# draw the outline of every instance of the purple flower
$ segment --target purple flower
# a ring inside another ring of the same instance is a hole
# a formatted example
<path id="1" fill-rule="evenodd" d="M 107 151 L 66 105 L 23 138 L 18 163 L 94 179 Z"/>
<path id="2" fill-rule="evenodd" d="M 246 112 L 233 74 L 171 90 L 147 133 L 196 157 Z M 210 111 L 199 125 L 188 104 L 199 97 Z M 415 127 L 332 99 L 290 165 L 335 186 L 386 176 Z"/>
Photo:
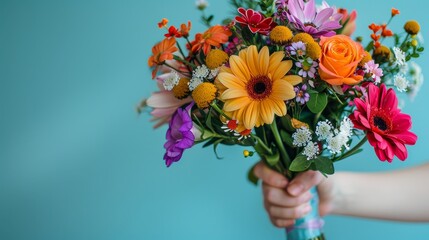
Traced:
<path id="1" fill-rule="evenodd" d="M 308 59 L 300 59 L 299 62 L 296 62 L 295 65 L 300 68 L 301 68 L 297 75 L 299 75 L 305 78 L 305 77 L 309 76 L 308 77 L 313 79 L 315 78 L 316 68 L 318 65 L 318 63 L 310 58 L 306 58 Z"/>
<path id="2" fill-rule="evenodd" d="M 296 102 L 297 102 L 303 105 L 304 104 L 309 101 L 310 97 L 310 95 L 306 92 L 307 88 L 307 85 L 303 84 L 301 88 L 298 86 L 294 88 L 296 95 Z"/>
<path id="3" fill-rule="evenodd" d="M 316 38 L 320 38 L 322 35 L 327 37 L 335 35 L 335 30 L 341 28 L 340 22 L 342 15 L 336 12 L 334 8 L 329 6 L 325 4 L 321 10 L 319 11 L 316 10 L 316 6 L 314 0 L 309 0 L 308 2 L 304 2 L 304 0 L 288 0 L 288 7 L 289 11 L 288 15 L 288 19 L 293 25 L 297 30 L 300 30 L 309 34 Z"/>
<path id="4" fill-rule="evenodd" d="M 179 107 L 172 117 L 166 135 L 167 142 L 163 145 L 166 150 L 164 157 L 165 162 L 168 168 L 172 163 L 180 160 L 185 149 L 187 149 L 193 146 L 195 138 L 191 130 L 193 126 L 193 123 L 189 112 L 194 104 L 193 102 L 184 109 L 180 108 Z"/>
<path id="5" fill-rule="evenodd" d="M 287 49 L 290 53 L 291 55 L 295 55 L 299 57 L 301 57 L 305 55 L 306 53 L 306 46 L 303 42 L 299 41 L 298 42 L 294 42 L 290 45 L 292 46 L 288 46 Z"/>
<path id="6" fill-rule="evenodd" d="M 287 19 L 287 11 L 286 13 L 287 4 L 288 0 L 276 0 L 275 3 L 277 11 L 275 12 L 274 16 L 282 21 L 286 21 Z"/>
<path id="7" fill-rule="evenodd" d="M 365 63 L 364 68 L 365 73 L 371 74 L 371 76 L 375 82 L 375 84 L 379 84 L 383 75 L 383 71 L 380 67 L 379 69 L 379 64 L 375 64 L 374 60 L 368 61 L 370 62 Z"/>

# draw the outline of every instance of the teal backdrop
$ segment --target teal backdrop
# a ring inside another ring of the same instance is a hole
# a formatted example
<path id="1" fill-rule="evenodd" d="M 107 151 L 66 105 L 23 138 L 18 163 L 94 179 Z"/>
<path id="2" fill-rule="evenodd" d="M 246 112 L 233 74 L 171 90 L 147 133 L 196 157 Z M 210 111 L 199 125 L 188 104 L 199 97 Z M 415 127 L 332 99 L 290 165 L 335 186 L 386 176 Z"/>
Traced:
<path id="1" fill-rule="evenodd" d="M 181 162 L 166 168 L 163 160 L 165 127 L 153 131 L 148 112 L 138 116 L 134 109 L 141 99 L 150 95 L 156 88 L 147 65 L 153 44 L 162 39 L 164 31 L 157 29 L 157 22 L 165 16 L 175 25 L 191 20 L 193 24 L 192 34 L 204 30 L 193 0 L 136 1 L 88 0 L 61 1 L 55 0 L 0 0 L 0 240 L 39 240 L 194 239 L 284 239 L 284 232 L 272 226 L 263 208 L 260 187 L 251 186 L 246 179 L 247 169 L 259 159 L 242 157 L 242 149 L 237 147 L 220 147 L 219 152 L 224 158 L 218 161 L 210 149 L 202 149 L 198 146 L 186 152 Z M 409 148 L 409 158 L 404 163 L 396 159 L 391 164 L 378 161 L 373 151 L 367 147 L 363 153 L 337 165 L 337 170 L 368 171 L 381 171 L 415 166 L 429 160 L 428 116 L 429 84 L 425 84 L 413 103 L 406 99 L 404 111 L 413 115 L 413 130 L 420 136 L 417 144 Z M 337 240 L 380 239 L 428 239 L 429 225 L 420 223 L 402 223 L 337 216 L 330 216 L 326 218 L 325 232 L 329 240 Z M 358 30 L 355 35 L 369 36 L 368 24 L 389 19 L 391 6 L 400 9 L 401 13 L 391 24 L 393 30 L 402 31 L 402 24 L 408 19 L 416 19 L 423 25 L 424 37 L 429 40 L 428 2 L 418 0 L 370 0 L 352 1 L 330 0 L 330 4 L 358 10 Z M 218 22 L 232 12 L 227 2 L 212 0 L 206 13 L 216 15 L 214 21 Z M 429 52 L 417 61 L 428 75 Z M 403 207 L 413 204 L 412 197 Z"/>

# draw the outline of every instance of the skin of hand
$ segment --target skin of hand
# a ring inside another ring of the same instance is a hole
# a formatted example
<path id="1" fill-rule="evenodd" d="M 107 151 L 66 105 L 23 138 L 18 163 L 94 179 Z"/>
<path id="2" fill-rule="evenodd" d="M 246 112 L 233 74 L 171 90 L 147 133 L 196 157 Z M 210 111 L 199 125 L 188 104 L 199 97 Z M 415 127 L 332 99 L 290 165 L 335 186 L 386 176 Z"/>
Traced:
<path id="1" fill-rule="evenodd" d="M 289 181 L 284 176 L 268 167 L 261 161 L 254 167 L 254 173 L 258 178 L 262 180 L 262 186 L 264 206 L 272 223 L 277 227 L 281 228 L 293 225 L 296 219 L 301 217 L 308 213 L 311 209 L 309 202 L 312 196 L 308 189 L 314 186 L 318 186 L 319 200 L 319 211 L 322 216 L 331 212 L 332 210 L 334 198 L 333 197 L 333 181 L 330 180 L 331 176 L 326 178 L 318 172 L 314 171 L 307 171 L 296 176 L 293 180 Z"/>

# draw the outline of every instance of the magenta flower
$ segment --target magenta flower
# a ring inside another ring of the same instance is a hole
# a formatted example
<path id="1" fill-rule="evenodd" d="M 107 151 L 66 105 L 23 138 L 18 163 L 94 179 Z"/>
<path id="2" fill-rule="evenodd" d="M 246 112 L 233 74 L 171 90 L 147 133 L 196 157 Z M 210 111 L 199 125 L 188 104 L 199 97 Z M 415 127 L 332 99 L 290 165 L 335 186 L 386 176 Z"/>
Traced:
<path id="1" fill-rule="evenodd" d="M 255 11 L 252 9 L 237 8 L 239 9 L 237 11 L 242 15 L 240 16 L 236 16 L 235 18 L 236 22 L 240 23 L 240 24 L 248 26 L 249 30 L 253 33 L 259 33 L 265 35 L 267 35 L 272 28 L 276 25 L 272 18 L 266 18 L 259 12 Z"/>
<path id="2" fill-rule="evenodd" d="M 288 15 L 288 19 L 293 25 L 296 29 L 307 33 L 311 35 L 316 38 L 323 36 L 327 37 L 335 35 L 335 30 L 341 28 L 340 20 L 342 19 L 342 14 L 339 13 L 332 7 L 325 6 L 324 8 L 319 11 L 316 10 L 316 6 L 314 0 L 309 0 L 308 2 L 304 2 L 304 0 L 289 0 L 288 5 L 289 12 Z"/>
<path id="3" fill-rule="evenodd" d="M 368 95 L 364 100 L 357 98 L 354 101 L 357 109 L 349 116 L 353 123 L 355 128 L 365 131 L 369 142 L 374 148 L 376 155 L 382 161 L 386 161 L 391 162 L 395 154 L 401 160 L 406 160 L 408 153 L 405 144 L 410 145 L 414 145 L 417 139 L 416 135 L 410 131 L 412 124 L 410 115 L 401 113 L 398 107 L 398 100 L 393 89 L 386 89 L 386 85 L 382 84 L 378 87 L 370 82 Z"/>
<path id="4" fill-rule="evenodd" d="M 190 115 L 190 110 L 194 104 L 193 102 L 184 109 L 178 108 L 174 114 L 169 124 L 169 129 L 167 130 L 166 137 L 167 141 L 164 145 L 166 152 L 164 156 L 164 159 L 166 162 L 168 168 L 172 163 L 180 160 L 185 149 L 192 147 L 194 143 L 195 137 L 191 130 L 192 130 L 193 124 L 192 119 Z"/>

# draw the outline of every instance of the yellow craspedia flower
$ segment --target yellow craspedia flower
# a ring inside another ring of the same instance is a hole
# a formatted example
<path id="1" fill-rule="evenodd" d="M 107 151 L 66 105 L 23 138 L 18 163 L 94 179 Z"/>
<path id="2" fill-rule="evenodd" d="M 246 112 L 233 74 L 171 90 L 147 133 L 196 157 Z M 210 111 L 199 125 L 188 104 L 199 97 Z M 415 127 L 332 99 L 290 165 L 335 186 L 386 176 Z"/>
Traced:
<path id="1" fill-rule="evenodd" d="M 292 38 L 292 42 L 298 42 L 300 41 L 307 44 L 307 43 L 314 42 L 314 40 L 312 36 L 307 33 L 299 33 L 297 34 Z"/>
<path id="2" fill-rule="evenodd" d="M 178 83 L 178 84 L 173 87 L 172 91 L 175 97 L 179 99 L 183 99 L 187 97 L 188 96 L 190 92 L 188 84 L 189 84 L 190 80 L 187 78 L 181 78 Z"/>
<path id="3" fill-rule="evenodd" d="M 309 57 L 314 60 L 319 59 L 319 58 L 321 54 L 321 48 L 319 44 L 317 42 L 313 41 L 314 42 L 308 42 L 306 46 L 306 55 Z"/>
<path id="4" fill-rule="evenodd" d="M 214 84 L 207 82 L 206 82 L 199 84 L 192 92 L 192 97 L 199 108 L 203 109 L 209 107 L 209 106 L 216 97 L 217 89 Z"/>
<path id="5" fill-rule="evenodd" d="M 274 27 L 270 33 L 269 37 L 272 42 L 279 45 L 284 44 L 291 40 L 293 36 L 293 34 L 292 32 L 288 27 L 279 25 L 279 26 Z"/>
<path id="6" fill-rule="evenodd" d="M 404 30 L 408 33 L 412 35 L 414 35 L 418 33 L 419 33 L 420 29 L 420 26 L 418 22 L 414 20 L 409 20 L 411 21 L 407 21 L 404 26 Z"/>
<path id="7" fill-rule="evenodd" d="M 206 66 L 210 69 L 215 69 L 221 66 L 226 62 L 227 62 L 229 57 L 227 53 L 219 49 L 214 49 L 209 52 L 206 57 Z"/>
<path id="8" fill-rule="evenodd" d="M 418 43 L 419 42 L 415 39 L 414 38 L 411 42 L 411 44 L 413 47 L 417 47 Z"/>
<path id="9" fill-rule="evenodd" d="M 291 121 L 292 126 L 296 129 L 298 129 L 304 127 L 309 128 L 309 125 L 306 123 L 299 121 L 298 119 L 292 118 Z"/>
<path id="10" fill-rule="evenodd" d="M 238 55 L 231 56 L 229 60 L 230 70 L 221 69 L 217 78 L 220 84 L 224 86 L 224 91 L 218 98 L 224 102 L 223 110 L 233 119 L 244 125 L 245 129 L 252 129 L 260 126 L 264 124 L 271 124 L 276 116 L 284 116 L 287 112 L 285 101 L 295 98 L 294 86 L 303 81 L 300 76 L 287 74 L 293 66 L 292 60 L 283 60 L 285 53 L 284 51 L 275 52 L 270 55 L 268 47 L 264 46 L 259 52 L 255 44 L 247 48 L 240 51 Z"/>
<path id="11" fill-rule="evenodd" d="M 391 53 L 389 48 L 383 45 L 381 45 L 381 46 L 375 49 L 374 52 L 374 56 L 379 56 L 387 58 L 389 58 L 390 54 Z"/>
<path id="12" fill-rule="evenodd" d="M 370 53 L 366 51 L 365 50 L 364 55 L 362 59 L 359 64 L 359 66 L 363 67 L 366 63 L 372 60 L 372 57 Z"/>

